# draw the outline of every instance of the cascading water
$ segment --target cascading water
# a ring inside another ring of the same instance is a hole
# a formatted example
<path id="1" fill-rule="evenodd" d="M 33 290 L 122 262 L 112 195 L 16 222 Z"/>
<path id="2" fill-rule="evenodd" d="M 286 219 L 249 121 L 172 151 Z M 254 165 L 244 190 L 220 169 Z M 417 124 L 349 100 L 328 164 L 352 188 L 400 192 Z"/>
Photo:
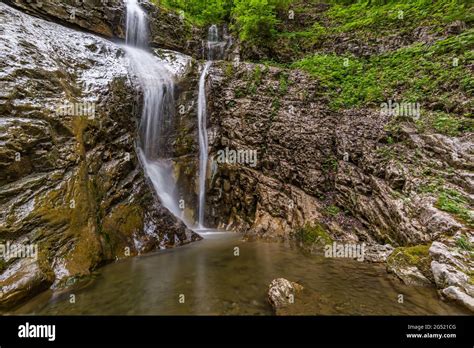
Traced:
<path id="1" fill-rule="evenodd" d="M 126 18 L 126 44 L 129 45 L 145 48 L 148 43 L 148 31 L 146 19 L 146 15 L 140 7 L 137 0 L 125 0 L 126 4 L 127 17 Z"/>
<path id="2" fill-rule="evenodd" d="M 205 65 L 201 74 L 199 82 L 198 109 L 198 120 L 199 142 L 200 155 L 199 158 L 199 197 L 198 220 L 199 228 L 203 228 L 204 220 L 206 184 L 208 153 L 207 119 L 207 107 L 205 83 L 206 81 L 206 76 L 211 63 L 209 60 Z"/>
<path id="3" fill-rule="evenodd" d="M 212 25 L 208 30 L 207 49 L 207 60 L 202 70 L 199 82 L 198 107 L 198 119 L 199 141 L 200 156 L 199 157 L 199 192 L 198 215 L 198 225 L 200 229 L 204 228 L 205 197 L 206 189 L 207 164 L 208 160 L 208 147 L 207 124 L 207 111 L 206 88 L 205 89 L 206 77 L 212 60 L 218 59 L 222 56 L 225 44 L 219 41 L 218 29 L 216 25 Z"/>
<path id="4" fill-rule="evenodd" d="M 178 193 L 173 174 L 173 164 L 166 146 L 166 140 L 170 133 L 175 110 L 174 99 L 174 83 L 173 76 L 157 58 L 145 50 L 148 44 L 148 33 L 146 15 L 135 0 L 127 0 L 126 41 L 127 45 L 125 49 L 131 62 L 131 68 L 137 77 L 143 92 L 143 108 L 140 129 L 140 145 L 139 154 L 146 173 L 150 179 L 164 207 L 171 211 L 176 217 L 182 220 L 182 212 L 178 204 Z"/>

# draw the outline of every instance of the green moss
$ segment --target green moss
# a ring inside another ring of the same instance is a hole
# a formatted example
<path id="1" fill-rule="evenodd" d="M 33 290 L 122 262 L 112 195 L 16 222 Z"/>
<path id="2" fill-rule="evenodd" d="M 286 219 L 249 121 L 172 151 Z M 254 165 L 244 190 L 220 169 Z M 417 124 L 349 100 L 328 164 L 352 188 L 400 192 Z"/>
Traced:
<path id="1" fill-rule="evenodd" d="M 472 211 L 469 207 L 467 199 L 458 192 L 454 190 L 450 189 L 443 189 L 439 194 L 438 198 L 436 202 L 435 206 L 441 210 L 445 211 L 454 215 L 463 222 L 470 226 L 474 226 L 474 219 Z"/>
<path id="2" fill-rule="evenodd" d="M 236 88 L 234 91 L 234 97 L 238 99 L 239 98 L 245 97 L 246 93 L 243 89 L 239 88 Z"/>
<path id="3" fill-rule="evenodd" d="M 436 111 L 437 112 L 431 112 L 426 115 L 416 122 L 417 128 L 419 132 L 424 132 L 429 129 L 442 134 L 450 136 L 459 136 L 465 133 L 474 131 L 474 119 L 449 113 Z M 451 101 L 447 100 L 442 103 L 447 104 Z"/>
<path id="4" fill-rule="evenodd" d="M 337 158 L 331 155 L 331 156 L 325 158 L 322 163 L 321 166 L 322 169 L 324 173 L 333 172 L 337 171 L 338 166 L 338 162 Z"/>
<path id="5" fill-rule="evenodd" d="M 227 78 L 231 78 L 234 74 L 234 70 L 233 66 L 231 62 L 226 62 L 224 73 Z"/>
<path id="6" fill-rule="evenodd" d="M 431 258 L 429 254 L 429 249 L 432 244 L 426 245 L 419 245 L 408 247 L 400 247 L 395 249 L 390 255 L 387 259 L 387 263 L 395 268 L 403 267 L 408 265 L 417 267 L 427 278 L 431 278 Z"/>
<path id="7" fill-rule="evenodd" d="M 281 95 L 285 95 L 287 93 L 288 89 L 288 74 L 284 73 L 282 73 L 280 74 L 279 85 L 279 91 Z"/>
<path id="8" fill-rule="evenodd" d="M 298 229 L 295 234 L 296 240 L 302 243 L 306 246 L 310 246 L 316 243 L 322 244 L 324 245 L 332 243 L 332 240 L 322 225 L 318 223 L 313 224 L 307 223 L 306 225 Z"/>
<path id="9" fill-rule="evenodd" d="M 326 207 L 325 211 L 326 213 L 327 214 L 331 216 L 337 216 L 335 215 L 339 214 L 340 210 L 337 206 L 333 205 L 329 205 L 331 206 Z"/>
<path id="10" fill-rule="evenodd" d="M 112 234 L 119 234 L 123 236 L 133 236 L 133 234 L 138 232 L 143 229 L 143 212 L 140 206 L 134 205 L 120 205 L 115 207 L 109 215 L 105 217 L 104 222 L 104 232 L 108 232 Z"/>
<path id="11" fill-rule="evenodd" d="M 257 88 L 261 85 L 262 81 L 262 70 L 261 68 L 258 64 L 251 74 L 248 80 L 247 87 L 247 94 L 254 95 L 256 94 Z"/>
<path id="12" fill-rule="evenodd" d="M 421 193 L 434 193 L 439 192 L 440 189 L 442 189 L 444 184 L 445 184 L 445 180 L 443 178 L 439 177 L 432 177 L 428 179 L 426 179 L 424 185 L 423 185 L 417 188 L 417 191 Z M 428 167 L 424 168 L 422 174 L 423 176 L 432 175 L 432 169 Z"/>

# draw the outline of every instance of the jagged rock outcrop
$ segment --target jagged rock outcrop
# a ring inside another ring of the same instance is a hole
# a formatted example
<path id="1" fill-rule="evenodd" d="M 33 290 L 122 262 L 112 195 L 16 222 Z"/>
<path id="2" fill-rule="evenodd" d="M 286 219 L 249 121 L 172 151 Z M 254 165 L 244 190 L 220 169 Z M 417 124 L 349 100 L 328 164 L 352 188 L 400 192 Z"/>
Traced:
<path id="1" fill-rule="evenodd" d="M 125 25 L 126 17 L 125 2 L 121 0 L 93 0 L 79 1 L 57 0 L 6 0 L 7 3 L 33 15 L 76 28 L 95 33 L 108 38 L 118 38 L 125 39 Z M 201 55 L 201 32 L 183 19 L 178 13 L 159 7 L 147 1 L 142 1 L 141 5 L 148 15 L 148 19 L 150 35 L 150 44 L 154 46 L 183 52 L 197 57 Z"/>
<path id="2" fill-rule="evenodd" d="M 307 222 L 320 222 L 333 240 L 365 242 L 369 245 L 388 244 L 394 247 L 424 245 L 443 237 L 461 233 L 472 235 L 472 217 L 465 211 L 462 216 L 442 210 L 439 203 L 444 191 L 462 198 L 468 204 L 472 204 L 472 165 L 474 158 L 472 151 L 473 135 L 469 133 L 454 137 L 418 130 L 410 120 L 388 116 L 373 108 L 332 111 L 324 94 L 316 82 L 302 72 L 246 63 L 219 62 L 214 64 L 208 79 L 210 146 L 211 145 L 207 215 L 209 224 L 243 231 L 249 236 L 258 236 L 269 239 L 288 239 Z M 249 162 L 219 163 L 218 153 L 226 148 L 237 151 L 256 151 L 258 160 L 254 165 Z M 425 285 L 434 282 L 428 266 L 428 274 L 419 274 Z M 383 261 L 392 251 L 388 250 L 370 260 Z M 409 279 L 418 270 L 414 268 L 406 274 Z"/>
<path id="3" fill-rule="evenodd" d="M 180 245 L 199 238 L 160 205 L 140 166 L 135 150 L 140 113 L 140 96 L 135 82 L 128 72 L 128 61 L 122 48 L 97 36 L 80 32 L 24 14 L 2 3 L 0 7 L 3 34 L 0 46 L 1 85 L 0 128 L 1 147 L 0 152 L 0 242 L 18 245 L 35 245 L 38 249 L 37 258 L 5 257 L 0 264 L 0 306 L 10 306 L 48 287 L 85 276 L 102 263 L 156 249 Z"/>
<path id="4" fill-rule="evenodd" d="M 253 231 L 259 211 L 263 210 L 282 222 L 264 233 L 269 234 L 290 231 L 282 221 L 293 221 L 293 214 L 306 216 L 288 225 L 293 227 L 302 221 L 321 216 L 334 215 L 339 225 L 349 222 L 354 235 L 363 240 L 389 243 L 395 246 L 426 243 L 444 234 L 452 235 L 458 231 L 470 231 L 470 223 L 438 209 L 432 192 L 423 192 L 420 188 L 434 178 L 424 172 L 427 166 L 446 181 L 446 186 L 451 186 L 468 198 L 473 191 L 471 170 L 473 161 L 471 133 L 457 138 L 438 134 L 420 133 L 409 122 L 384 115 L 375 109 L 330 111 L 324 92 L 318 89 L 318 84 L 301 72 L 244 63 L 215 63 L 208 80 L 210 117 L 211 169 L 209 175 L 210 182 L 209 207 L 210 223 L 226 225 L 232 222 L 242 230 Z M 237 150 L 256 150 L 257 163 L 218 163 L 218 151 L 227 148 Z M 396 121 L 399 125 L 394 143 L 387 144 L 388 127 Z M 330 214 L 323 214 L 329 202 L 340 208 Z M 345 214 L 351 220 L 337 219 Z M 305 196 L 304 204 L 299 196 Z"/>
<path id="5" fill-rule="evenodd" d="M 474 250 L 467 248 L 467 245 L 474 245 L 474 236 L 471 235 L 467 238 L 459 233 L 451 238 L 443 238 L 442 240 L 433 242 L 429 250 L 432 261 L 431 268 L 437 288 L 440 289 L 441 294 L 449 299 L 454 300 L 462 304 L 474 312 Z M 470 244 L 463 245 L 460 239 Z"/>

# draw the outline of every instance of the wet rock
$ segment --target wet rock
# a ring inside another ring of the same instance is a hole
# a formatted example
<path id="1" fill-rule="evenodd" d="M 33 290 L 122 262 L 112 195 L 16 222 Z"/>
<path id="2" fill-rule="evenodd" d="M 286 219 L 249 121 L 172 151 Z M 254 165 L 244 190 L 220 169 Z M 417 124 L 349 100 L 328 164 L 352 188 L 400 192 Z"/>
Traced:
<path id="1" fill-rule="evenodd" d="M 125 37 L 124 26 L 125 7 L 123 1 L 114 0 L 100 1 L 73 1 L 59 0 L 53 1 L 31 0 L 6 0 L 7 3 L 28 13 L 34 15 L 47 19 L 65 24 L 73 25 L 107 37 Z"/>
<path id="2" fill-rule="evenodd" d="M 429 250 L 432 259 L 431 268 L 437 288 L 441 290 L 439 291 L 448 298 L 456 301 L 473 311 L 474 295 L 474 283 L 472 277 L 472 271 L 474 268 L 474 261 L 472 255 L 472 251 L 465 250 L 458 246 L 456 242 L 459 238 L 467 238 L 460 233 L 454 236 L 437 241 L 433 243 Z"/>
<path id="3" fill-rule="evenodd" d="M 364 259 L 365 260 L 369 262 L 380 263 L 385 262 L 388 257 L 390 256 L 394 249 L 394 247 L 388 244 L 384 245 L 375 244 L 371 245 L 367 245 L 365 248 Z"/>
<path id="4" fill-rule="evenodd" d="M 30 14 L 63 24 L 80 28 L 110 38 L 115 37 L 125 39 L 126 6 L 124 1 L 118 0 L 100 0 L 78 1 L 57 0 L 53 1 L 35 0 L 6 0 L 7 3 Z M 155 46 L 174 50 L 200 57 L 201 53 L 201 31 L 184 21 L 179 14 L 171 10 L 160 8 L 148 1 L 140 1 L 141 5 L 149 16 L 150 44 Z"/>
<path id="5" fill-rule="evenodd" d="M 474 299 L 473 297 L 468 295 L 462 290 L 458 287 L 454 286 L 450 286 L 442 290 L 442 294 L 449 299 L 453 300 L 463 305 L 469 309 L 473 312 L 474 312 Z"/>
<path id="6" fill-rule="evenodd" d="M 51 277 L 46 274 L 41 270 L 37 261 L 31 258 L 24 259 L 19 259 L 12 264 L 6 271 L 0 274 L 0 306 L 5 308 L 10 307 L 26 299 L 31 297 L 42 290 L 46 290 L 52 282 Z"/>
<path id="7" fill-rule="evenodd" d="M 297 283 L 288 280 L 284 278 L 277 278 L 272 281 L 269 286 L 268 295 L 268 299 L 271 305 L 278 315 L 278 311 L 289 305 L 294 304 L 295 300 L 296 293 L 303 290 L 303 287 Z"/>
<path id="8" fill-rule="evenodd" d="M 406 265 L 402 267 L 388 267 L 389 272 L 395 273 L 406 285 L 421 286 L 432 286 L 431 282 L 425 277 L 417 267 L 413 266 Z"/>
<path id="9" fill-rule="evenodd" d="M 141 167 L 135 151 L 137 129 L 140 121 L 140 94 L 133 76 L 129 75 L 128 60 L 120 46 L 94 35 L 77 31 L 27 15 L 0 2 L 0 18 L 4 35 L 0 38 L 1 98 L 0 136 L 4 145 L 0 151 L 0 227 L 0 242 L 25 240 L 39 247 L 37 264 L 21 260 L 1 267 L 2 291 L 0 305 L 11 305 L 51 285 L 63 286 L 69 278 L 84 276 L 103 263 L 157 249 L 178 246 L 200 238 L 190 231 L 160 204 Z"/>
<path id="10" fill-rule="evenodd" d="M 422 246 L 406 247 L 400 247 L 394 250 L 388 258 L 387 261 L 387 271 L 393 273 L 407 285 L 422 286 L 432 286 L 432 281 L 428 278 L 432 277 L 429 270 L 430 258 L 428 251 L 429 246 L 421 245 Z"/>
<path id="11" fill-rule="evenodd" d="M 468 192 L 473 185 L 462 172 L 469 170 L 472 159 L 469 148 L 471 141 L 467 138 L 452 138 L 435 134 L 419 134 L 409 122 L 395 120 L 400 129 L 399 137 L 407 140 L 391 145 L 386 143 L 387 127 L 393 120 L 374 109 L 360 109 L 342 110 L 332 113 L 318 85 L 304 73 L 246 63 L 214 63 L 208 79 L 210 143 L 210 158 L 215 160 L 218 151 L 225 148 L 257 151 L 257 165 L 253 168 L 247 163 L 216 163 L 208 193 L 209 223 L 216 226 L 229 227 L 265 238 L 278 240 L 288 238 L 293 231 L 308 222 L 323 221 L 332 236 L 345 240 L 361 240 L 369 244 L 413 245 L 427 243 L 444 234 L 453 234 L 465 228 L 465 224 L 435 206 L 436 198 L 431 194 L 419 194 L 420 187 L 428 186 L 430 178 L 419 175 L 423 168 L 434 167 L 448 181 L 452 182 L 460 192 Z M 344 212 L 336 217 L 327 216 L 324 212 L 328 198 Z M 279 91 L 280 77 L 287 73 L 288 90 L 275 97 L 275 91 Z M 257 85 L 252 77 L 259 71 L 260 76 Z M 449 174 L 447 168 L 454 168 L 455 174 Z"/>

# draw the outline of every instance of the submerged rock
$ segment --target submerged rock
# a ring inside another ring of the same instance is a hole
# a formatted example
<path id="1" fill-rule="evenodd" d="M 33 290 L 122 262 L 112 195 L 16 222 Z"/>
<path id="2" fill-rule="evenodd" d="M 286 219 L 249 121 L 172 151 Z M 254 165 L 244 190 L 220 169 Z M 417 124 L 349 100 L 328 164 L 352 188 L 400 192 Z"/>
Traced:
<path id="1" fill-rule="evenodd" d="M 277 278 L 272 281 L 269 286 L 268 293 L 268 299 L 274 311 L 278 314 L 278 311 L 289 305 L 295 303 L 295 297 L 296 293 L 303 290 L 303 286 L 297 283 L 288 280 L 284 278 Z"/>

